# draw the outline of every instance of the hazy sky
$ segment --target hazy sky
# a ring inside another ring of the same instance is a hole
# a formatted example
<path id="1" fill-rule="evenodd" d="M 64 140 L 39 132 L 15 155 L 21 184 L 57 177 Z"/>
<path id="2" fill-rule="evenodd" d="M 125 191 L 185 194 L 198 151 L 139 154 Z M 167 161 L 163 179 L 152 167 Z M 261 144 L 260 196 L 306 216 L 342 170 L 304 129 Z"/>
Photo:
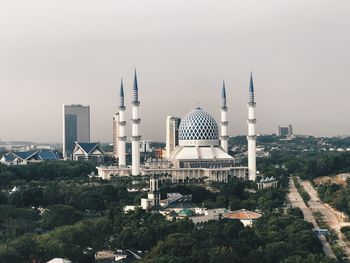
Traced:
<path id="1" fill-rule="evenodd" d="M 62 135 L 62 105 L 71 103 L 91 105 L 91 127 L 92 141 L 112 141 L 112 114 L 117 110 L 120 78 L 124 78 L 128 119 L 130 119 L 130 106 L 133 70 L 136 65 L 139 77 L 141 128 L 142 137 L 155 140 L 165 140 L 165 115 L 183 116 L 198 104 L 218 120 L 222 79 L 226 81 L 228 100 L 229 135 L 246 134 L 247 102 L 250 69 L 254 73 L 257 105 L 258 133 L 274 133 L 279 124 L 293 124 L 296 133 L 328 136 L 350 134 L 349 104 L 350 90 L 350 6 L 349 0 L 188 0 L 24 0 L 0 0 L 0 139 L 5 140 L 30 140 L 40 142 L 60 142 Z M 130 134 L 131 126 L 129 121 L 127 129 Z"/>

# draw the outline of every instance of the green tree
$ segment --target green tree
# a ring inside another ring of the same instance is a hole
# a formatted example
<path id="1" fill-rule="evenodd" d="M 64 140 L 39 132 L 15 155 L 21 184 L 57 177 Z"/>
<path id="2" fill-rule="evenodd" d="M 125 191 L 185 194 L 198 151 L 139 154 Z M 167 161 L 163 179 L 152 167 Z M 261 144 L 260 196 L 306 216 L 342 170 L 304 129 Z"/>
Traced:
<path id="1" fill-rule="evenodd" d="M 51 229 L 57 227 L 67 225 L 71 225 L 78 221 L 81 217 L 77 211 L 71 206 L 67 205 L 53 205 L 48 207 L 48 211 L 45 212 L 42 218 L 42 226 L 47 229 Z"/>

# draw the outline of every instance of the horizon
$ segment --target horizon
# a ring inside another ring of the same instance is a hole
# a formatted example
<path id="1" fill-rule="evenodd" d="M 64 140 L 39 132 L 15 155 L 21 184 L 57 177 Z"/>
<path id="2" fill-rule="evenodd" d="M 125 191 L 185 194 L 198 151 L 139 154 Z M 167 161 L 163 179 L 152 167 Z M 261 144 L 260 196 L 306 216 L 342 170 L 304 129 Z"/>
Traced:
<path id="1" fill-rule="evenodd" d="M 0 42 L 0 89 L 4 95 L 0 108 L 2 113 L 0 139 L 6 141 L 22 140 L 35 142 L 62 141 L 62 104 L 81 104 L 90 106 L 91 120 L 91 141 L 112 141 L 112 116 L 117 110 L 120 78 L 124 79 L 127 128 L 127 136 L 130 136 L 132 73 L 137 67 L 140 96 L 141 138 L 157 141 L 165 141 L 165 119 L 167 115 L 183 117 L 198 104 L 218 121 L 222 80 L 226 82 L 228 113 L 228 135 L 233 136 L 246 133 L 249 74 L 253 71 L 256 95 L 257 132 L 269 134 L 276 132 L 278 125 L 292 124 L 296 134 L 308 134 L 318 137 L 329 137 L 349 134 L 350 121 L 342 113 L 349 112 L 350 80 L 350 36 L 344 33 L 350 26 L 350 18 L 346 13 L 350 6 L 349 1 L 340 1 L 335 4 L 327 0 L 315 1 L 288 0 L 281 3 L 276 0 L 235 2 L 224 0 L 219 4 L 209 1 L 168 1 L 152 0 L 145 4 L 135 1 L 107 1 L 102 4 L 95 1 L 61 1 L 57 3 L 41 0 L 35 0 L 30 3 L 23 1 L 20 9 L 15 2 L 3 3 L 0 12 L 0 28 L 6 41 Z"/>

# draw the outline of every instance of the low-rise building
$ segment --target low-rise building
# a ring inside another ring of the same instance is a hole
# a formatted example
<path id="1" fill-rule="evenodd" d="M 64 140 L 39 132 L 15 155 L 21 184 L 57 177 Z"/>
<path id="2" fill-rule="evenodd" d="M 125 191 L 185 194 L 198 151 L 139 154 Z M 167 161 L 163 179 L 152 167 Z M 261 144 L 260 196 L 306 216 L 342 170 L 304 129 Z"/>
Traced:
<path id="1" fill-rule="evenodd" d="M 83 143 L 75 142 L 75 147 L 73 151 L 73 160 L 78 161 L 84 161 L 84 160 L 93 162 L 94 163 L 99 164 L 103 163 L 104 159 L 104 155 L 99 143 Z"/>
<path id="2" fill-rule="evenodd" d="M 245 209 L 241 209 L 241 210 L 230 212 L 223 215 L 224 217 L 225 218 L 235 220 L 240 220 L 243 224 L 245 226 L 252 226 L 254 221 L 258 219 L 262 216 L 262 214 L 251 211 Z"/>
<path id="3" fill-rule="evenodd" d="M 32 163 L 44 161 L 53 161 L 61 159 L 61 158 L 58 152 L 54 150 L 50 150 L 43 149 L 36 151 L 25 151 L 13 152 L 5 153 L 0 160 L 0 162 L 6 165 L 25 165 L 29 163 Z"/>
<path id="4" fill-rule="evenodd" d="M 263 178 L 257 183 L 259 191 L 261 189 L 272 188 L 272 187 L 276 188 L 278 185 L 278 180 L 276 179 L 272 176 L 269 178 L 270 177 Z"/>

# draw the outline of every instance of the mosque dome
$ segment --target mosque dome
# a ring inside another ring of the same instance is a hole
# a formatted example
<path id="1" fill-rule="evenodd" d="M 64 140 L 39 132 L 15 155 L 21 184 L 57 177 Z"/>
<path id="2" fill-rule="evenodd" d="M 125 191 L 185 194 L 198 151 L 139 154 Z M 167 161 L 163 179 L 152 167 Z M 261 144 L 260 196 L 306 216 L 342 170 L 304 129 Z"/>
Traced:
<path id="1" fill-rule="evenodd" d="M 179 146 L 204 146 L 219 145 L 219 132 L 218 125 L 214 118 L 206 112 L 200 108 L 196 108 L 187 114 L 181 121 L 179 128 Z"/>

